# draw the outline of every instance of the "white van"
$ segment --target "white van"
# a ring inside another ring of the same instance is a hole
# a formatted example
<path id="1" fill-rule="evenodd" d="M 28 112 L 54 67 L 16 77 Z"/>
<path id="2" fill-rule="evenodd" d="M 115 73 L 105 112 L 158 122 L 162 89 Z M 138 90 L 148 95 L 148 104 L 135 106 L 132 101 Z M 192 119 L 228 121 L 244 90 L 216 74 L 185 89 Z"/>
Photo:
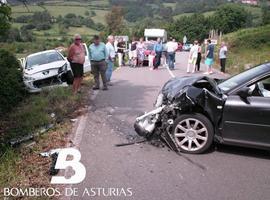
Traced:
<path id="1" fill-rule="evenodd" d="M 157 40 L 157 38 L 161 38 L 163 43 L 167 42 L 167 34 L 166 30 L 162 29 L 145 29 L 144 34 L 145 39 L 146 41 Z"/>

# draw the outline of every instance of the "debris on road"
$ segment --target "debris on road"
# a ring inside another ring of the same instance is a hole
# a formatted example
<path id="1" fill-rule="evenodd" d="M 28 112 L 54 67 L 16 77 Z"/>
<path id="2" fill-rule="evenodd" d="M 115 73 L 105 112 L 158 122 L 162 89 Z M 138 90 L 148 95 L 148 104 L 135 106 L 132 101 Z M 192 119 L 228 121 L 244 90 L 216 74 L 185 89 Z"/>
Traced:
<path id="1" fill-rule="evenodd" d="M 58 174 L 59 170 L 60 169 L 55 169 L 56 162 L 58 157 L 58 155 L 61 150 L 60 148 L 56 149 L 53 149 L 47 152 L 43 152 L 39 154 L 43 157 L 51 157 L 52 160 L 51 163 L 49 171 L 49 174 L 53 176 Z"/>
<path id="2" fill-rule="evenodd" d="M 147 140 L 148 139 L 143 139 L 145 140 L 131 142 L 119 144 L 114 145 L 117 147 L 119 147 L 133 145 L 146 142 Z"/>

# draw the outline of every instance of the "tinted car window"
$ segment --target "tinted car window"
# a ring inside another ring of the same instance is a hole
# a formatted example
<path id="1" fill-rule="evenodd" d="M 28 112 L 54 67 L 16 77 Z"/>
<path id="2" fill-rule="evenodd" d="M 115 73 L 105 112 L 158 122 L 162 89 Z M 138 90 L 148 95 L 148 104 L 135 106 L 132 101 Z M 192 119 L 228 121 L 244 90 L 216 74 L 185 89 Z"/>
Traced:
<path id="1" fill-rule="evenodd" d="M 227 92 L 236 87 L 245 83 L 246 82 L 251 80 L 265 71 L 266 65 L 260 65 L 262 66 L 255 67 L 251 69 L 239 74 L 232 77 L 219 84 L 218 86 L 223 92 Z"/>
<path id="2" fill-rule="evenodd" d="M 154 48 L 154 44 L 146 44 L 146 49 L 149 50 L 153 50 Z"/>
<path id="3" fill-rule="evenodd" d="M 28 57 L 26 63 L 26 68 L 32 68 L 39 65 L 47 64 L 53 62 L 60 61 L 64 60 L 62 56 L 57 52 L 56 51 L 54 52 L 48 52 L 32 56 Z"/>

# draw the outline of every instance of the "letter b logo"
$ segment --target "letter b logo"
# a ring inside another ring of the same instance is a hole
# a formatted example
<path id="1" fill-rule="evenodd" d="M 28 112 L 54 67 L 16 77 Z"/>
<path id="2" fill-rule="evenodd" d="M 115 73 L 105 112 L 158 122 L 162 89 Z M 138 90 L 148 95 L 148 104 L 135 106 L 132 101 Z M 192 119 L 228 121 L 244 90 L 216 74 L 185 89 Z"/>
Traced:
<path id="1" fill-rule="evenodd" d="M 67 149 L 63 149 L 59 152 L 57 160 L 55 167 L 57 169 L 66 169 L 67 167 L 71 167 L 75 172 L 75 174 L 71 177 L 68 179 L 63 176 L 53 176 L 51 180 L 51 184 L 77 184 L 83 181 L 86 175 L 86 170 L 83 164 L 81 163 L 80 162 L 81 156 L 80 152 L 76 149 L 72 148 L 65 148 Z M 67 160 L 68 155 L 73 156 L 73 159 L 71 160 Z"/>

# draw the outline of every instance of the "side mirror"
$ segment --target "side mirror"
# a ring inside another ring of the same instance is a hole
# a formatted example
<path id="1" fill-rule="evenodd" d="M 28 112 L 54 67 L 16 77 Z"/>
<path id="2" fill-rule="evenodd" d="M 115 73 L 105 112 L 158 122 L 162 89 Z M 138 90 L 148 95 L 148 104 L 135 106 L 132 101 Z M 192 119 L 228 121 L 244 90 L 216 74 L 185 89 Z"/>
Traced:
<path id="1" fill-rule="evenodd" d="M 239 96 L 243 99 L 247 99 L 247 97 L 251 96 L 251 91 L 249 87 L 245 87 L 241 89 L 237 92 L 238 97 Z"/>

